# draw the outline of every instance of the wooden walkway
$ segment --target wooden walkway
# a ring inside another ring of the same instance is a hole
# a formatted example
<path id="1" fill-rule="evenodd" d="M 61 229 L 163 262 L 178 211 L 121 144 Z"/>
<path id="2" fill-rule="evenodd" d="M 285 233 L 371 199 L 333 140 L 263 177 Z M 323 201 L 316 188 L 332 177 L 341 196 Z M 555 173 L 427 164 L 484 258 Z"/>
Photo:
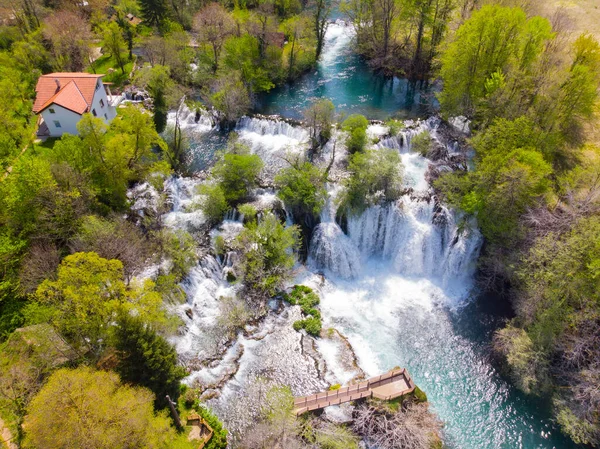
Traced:
<path id="1" fill-rule="evenodd" d="M 295 398 L 294 403 L 294 411 L 297 416 L 309 411 L 319 410 L 326 407 L 364 398 L 375 398 L 383 400 L 391 400 L 414 391 L 415 385 L 406 369 L 393 370 L 379 376 L 374 377 L 355 385 L 338 389 L 302 397 Z"/>

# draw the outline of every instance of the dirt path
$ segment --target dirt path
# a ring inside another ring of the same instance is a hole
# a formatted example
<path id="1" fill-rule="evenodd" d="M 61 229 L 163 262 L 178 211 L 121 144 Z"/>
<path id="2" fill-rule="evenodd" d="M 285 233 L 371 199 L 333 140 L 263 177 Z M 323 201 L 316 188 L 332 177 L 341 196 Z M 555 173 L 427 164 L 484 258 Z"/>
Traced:
<path id="1" fill-rule="evenodd" d="M 17 449 L 17 445 L 12 442 L 13 438 L 12 434 L 9 428 L 5 426 L 4 422 L 1 417 L 0 420 L 0 437 L 2 444 L 2 448 L 6 447 L 9 449 Z"/>

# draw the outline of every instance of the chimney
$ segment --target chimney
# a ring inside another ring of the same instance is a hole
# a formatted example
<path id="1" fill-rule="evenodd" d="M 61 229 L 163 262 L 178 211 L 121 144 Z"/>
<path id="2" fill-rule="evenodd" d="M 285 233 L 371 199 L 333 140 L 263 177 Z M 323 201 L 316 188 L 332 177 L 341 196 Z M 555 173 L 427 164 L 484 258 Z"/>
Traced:
<path id="1" fill-rule="evenodd" d="M 61 88 L 60 82 L 58 78 L 55 78 L 54 80 L 57 86 L 56 92 L 58 92 Z"/>

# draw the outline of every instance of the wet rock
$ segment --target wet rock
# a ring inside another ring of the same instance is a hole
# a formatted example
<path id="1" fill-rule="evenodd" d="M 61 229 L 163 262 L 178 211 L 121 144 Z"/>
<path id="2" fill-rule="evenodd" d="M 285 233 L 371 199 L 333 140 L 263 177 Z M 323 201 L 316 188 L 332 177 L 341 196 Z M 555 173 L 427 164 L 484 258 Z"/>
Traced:
<path id="1" fill-rule="evenodd" d="M 185 311 L 185 314 L 191 319 L 193 319 L 193 310 L 191 308 L 187 308 Z"/>

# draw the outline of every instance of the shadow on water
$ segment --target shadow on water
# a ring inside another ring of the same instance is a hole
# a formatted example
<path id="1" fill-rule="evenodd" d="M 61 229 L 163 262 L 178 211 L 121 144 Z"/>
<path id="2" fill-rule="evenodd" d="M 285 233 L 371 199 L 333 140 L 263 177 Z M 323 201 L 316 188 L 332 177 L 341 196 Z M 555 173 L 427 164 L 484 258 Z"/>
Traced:
<path id="1" fill-rule="evenodd" d="M 366 61 L 353 51 L 353 43 L 354 33 L 351 27 L 343 21 L 338 20 L 330 25 L 327 32 L 323 56 L 315 69 L 305 74 L 292 83 L 277 88 L 266 94 L 260 95 L 257 99 L 256 111 L 267 115 L 278 114 L 288 118 L 301 119 L 303 110 L 316 98 L 328 98 L 335 104 L 337 112 L 348 114 L 357 113 L 365 115 L 368 119 L 405 118 L 426 117 L 437 109 L 437 101 L 435 97 L 435 86 L 423 89 L 405 79 L 394 77 L 385 77 L 370 70 Z"/>
<path id="2" fill-rule="evenodd" d="M 491 343 L 494 332 L 505 324 L 513 315 L 509 301 L 491 292 L 476 295 L 467 304 L 457 310 L 445 310 L 453 335 L 468 343 L 473 352 L 473 359 L 492 368 L 488 375 L 498 391 L 502 391 L 503 401 L 505 409 L 502 413 L 509 429 L 520 436 L 515 440 L 498 442 L 500 448 L 512 449 L 513 447 L 526 448 L 581 449 L 585 446 L 577 445 L 562 433 L 557 425 L 551 420 L 551 399 L 527 395 L 517 390 L 499 370 L 498 361 L 492 356 Z M 449 448 L 462 448 L 461 442 L 450 439 Z M 496 413 L 490 403 L 490 418 Z M 479 409 L 485 419 L 486 407 Z"/>

